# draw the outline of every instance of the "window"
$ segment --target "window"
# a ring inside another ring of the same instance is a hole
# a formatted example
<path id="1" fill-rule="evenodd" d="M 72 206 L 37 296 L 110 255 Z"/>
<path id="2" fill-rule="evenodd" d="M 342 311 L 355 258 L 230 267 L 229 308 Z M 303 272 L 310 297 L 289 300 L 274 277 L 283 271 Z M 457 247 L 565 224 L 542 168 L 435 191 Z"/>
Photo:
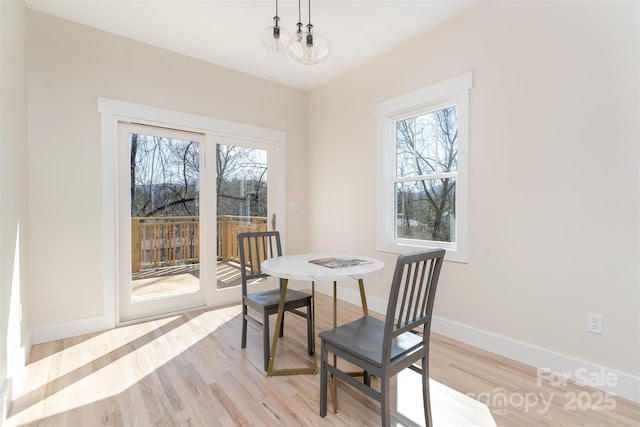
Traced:
<path id="1" fill-rule="evenodd" d="M 472 72 L 462 75 L 377 104 L 376 111 L 378 122 L 378 151 L 379 173 L 378 190 L 380 205 L 378 216 L 378 250 L 401 253 L 426 247 L 441 247 L 447 250 L 446 260 L 467 262 L 468 174 L 468 92 L 472 85 Z"/>

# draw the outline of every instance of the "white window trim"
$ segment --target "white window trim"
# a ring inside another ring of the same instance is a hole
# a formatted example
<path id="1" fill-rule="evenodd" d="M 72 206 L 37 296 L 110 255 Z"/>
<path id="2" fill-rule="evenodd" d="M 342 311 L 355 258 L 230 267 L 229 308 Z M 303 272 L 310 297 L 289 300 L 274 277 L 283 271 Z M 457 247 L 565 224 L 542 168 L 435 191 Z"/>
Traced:
<path id="1" fill-rule="evenodd" d="M 276 227 L 282 231 L 286 222 L 284 201 L 286 200 L 285 187 L 285 159 L 287 132 L 235 122 L 107 98 L 98 97 L 98 111 L 101 116 L 102 178 L 103 270 L 102 274 L 103 290 L 103 313 L 94 323 L 100 326 L 90 325 L 74 335 L 108 329 L 119 325 L 119 314 L 117 310 L 117 294 L 118 272 L 117 207 L 117 146 L 118 122 L 123 121 L 201 133 L 207 138 L 226 136 L 242 139 L 249 139 L 276 144 L 277 148 L 278 192 L 279 196 L 276 202 L 280 213 Z M 211 291 L 207 296 L 206 306 L 212 306 L 215 302 L 210 299 Z"/>
<path id="2" fill-rule="evenodd" d="M 415 240 L 395 238 L 394 201 L 393 183 L 395 163 L 389 159 L 395 159 L 394 144 L 394 121 L 410 113 L 433 108 L 443 103 L 453 103 L 457 104 L 458 120 L 458 169 L 456 183 L 456 243 L 441 242 L 437 245 L 446 249 L 446 260 L 467 263 L 468 259 L 468 147 L 469 91 L 472 87 L 472 71 L 461 75 L 376 104 L 376 112 L 378 127 L 378 196 L 379 206 L 377 217 L 377 249 L 384 252 L 405 253 L 427 247 L 434 247 L 433 242 L 423 243 Z"/>

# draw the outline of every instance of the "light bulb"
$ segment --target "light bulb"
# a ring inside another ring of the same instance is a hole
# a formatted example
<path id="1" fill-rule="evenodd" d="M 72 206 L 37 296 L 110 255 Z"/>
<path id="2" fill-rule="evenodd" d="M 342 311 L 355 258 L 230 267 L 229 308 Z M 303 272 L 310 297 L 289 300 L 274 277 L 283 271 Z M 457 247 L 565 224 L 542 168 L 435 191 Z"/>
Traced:
<path id="1" fill-rule="evenodd" d="M 324 37 L 314 32 L 312 33 L 308 31 L 304 32 L 301 31 L 296 33 L 295 37 L 291 41 L 287 51 L 292 58 L 306 65 L 313 65 L 326 58 L 330 52 L 330 46 Z"/>
<path id="2" fill-rule="evenodd" d="M 278 26 L 278 22 L 279 18 L 276 16 L 274 20 L 275 25 L 268 27 L 261 32 L 261 41 L 268 54 L 274 56 L 283 56 L 289 44 L 290 36 L 286 30 Z"/>

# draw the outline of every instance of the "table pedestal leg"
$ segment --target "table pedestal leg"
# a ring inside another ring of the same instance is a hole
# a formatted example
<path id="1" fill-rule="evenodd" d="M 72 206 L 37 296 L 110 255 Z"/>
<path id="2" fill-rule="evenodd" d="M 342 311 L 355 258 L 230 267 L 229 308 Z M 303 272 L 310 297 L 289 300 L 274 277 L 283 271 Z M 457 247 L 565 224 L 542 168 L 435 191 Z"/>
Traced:
<path id="1" fill-rule="evenodd" d="M 337 390 L 337 385 L 338 379 L 331 374 L 330 373 L 329 379 L 334 413 L 337 412 L 338 407 Z M 361 302 L 364 316 L 368 316 L 368 307 L 367 305 L 363 279 L 358 279 L 359 289 L 361 298 Z M 333 327 L 337 328 L 337 285 L 335 281 L 333 283 Z M 352 376 L 361 376 L 365 374 L 362 372 L 348 373 Z M 333 358 L 333 363 L 337 368 L 337 357 L 334 353 Z"/>
<path id="2" fill-rule="evenodd" d="M 267 377 L 275 376 L 305 374 L 317 374 L 317 353 L 314 348 L 314 363 L 313 367 L 309 368 L 276 369 L 273 368 L 274 364 L 280 329 L 281 327 L 284 313 L 285 297 L 288 284 L 288 279 L 283 279 L 282 284 L 281 295 L 278 310 L 274 334 L 267 372 Z M 315 328 L 313 332 L 315 335 Z"/>
<path id="3" fill-rule="evenodd" d="M 364 316 L 368 316 L 368 307 L 367 305 L 363 279 L 358 279 L 359 288 L 360 292 L 362 307 Z"/>

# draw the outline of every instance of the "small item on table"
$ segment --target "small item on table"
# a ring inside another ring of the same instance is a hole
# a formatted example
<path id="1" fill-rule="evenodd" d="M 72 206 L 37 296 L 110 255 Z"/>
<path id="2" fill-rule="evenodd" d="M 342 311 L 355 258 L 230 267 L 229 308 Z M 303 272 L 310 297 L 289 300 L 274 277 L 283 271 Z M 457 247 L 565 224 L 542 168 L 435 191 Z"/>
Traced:
<path id="1" fill-rule="evenodd" d="M 329 257 L 325 258 L 321 258 L 308 261 L 312 263 L 331 268 L 337 268 L 353 266 L 363 264 L 372 263 L 371 260 L 343 257 Z"/>

